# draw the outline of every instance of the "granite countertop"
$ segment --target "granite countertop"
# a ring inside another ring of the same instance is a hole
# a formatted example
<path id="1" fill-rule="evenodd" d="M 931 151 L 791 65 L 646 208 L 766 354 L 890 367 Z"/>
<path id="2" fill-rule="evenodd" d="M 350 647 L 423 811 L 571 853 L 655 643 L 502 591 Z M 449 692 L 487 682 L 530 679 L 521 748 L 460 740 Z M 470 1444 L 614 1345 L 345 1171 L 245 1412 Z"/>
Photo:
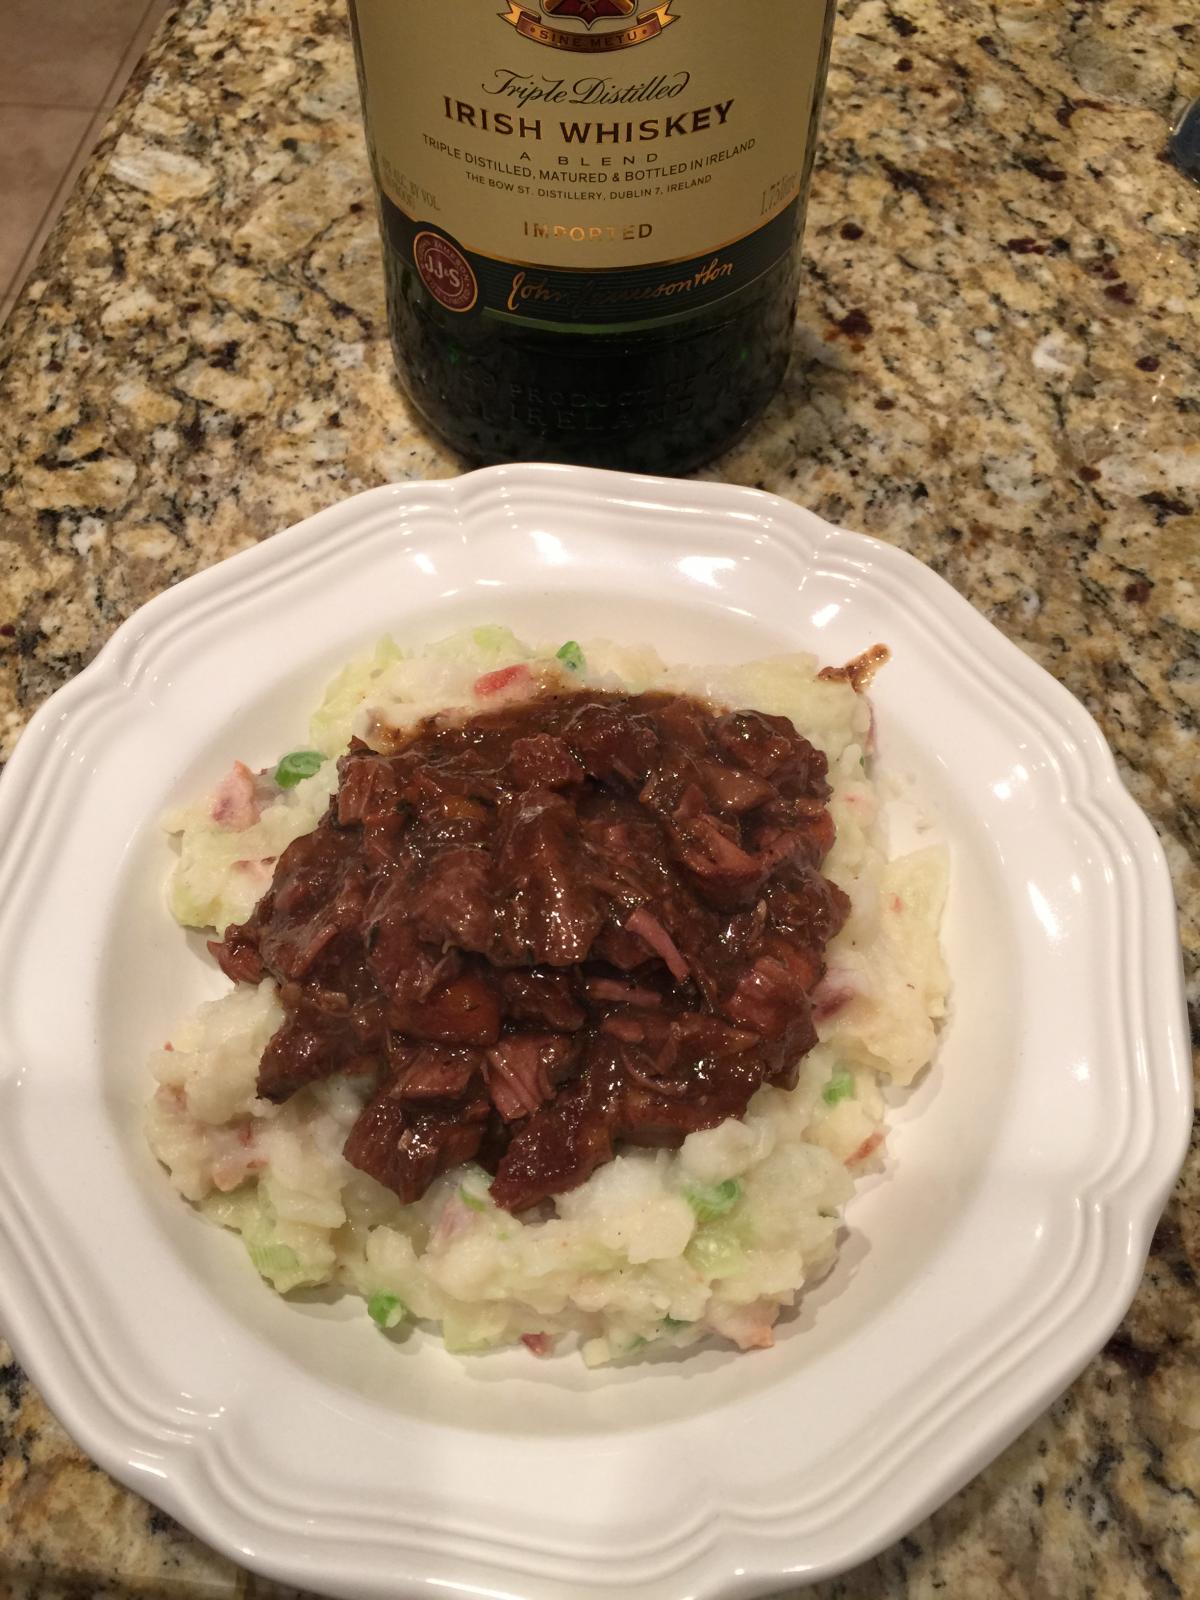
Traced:
<path id="1" fill-rule="evenodd" d="M 1200 785 L 1196 757 L 1200 608 L 1200 193 L 1163 158 L 1169 117 L 1200 88 L 1200 23 L 1185 0 L 1009 1 L 845 1 L 834 51 L 823 140 L 813 185 L 797 352 L 785 390 L 747 439 L 708 473 L 773 490 L 921 556 L 1076 694 L 1101 721 L 1129 786 L 1155 823 L 1176 877 L 1193 994 L 1200 954 Z M 379 253 L 343 7 L 335 0 L 191 0 L 169 20 L 116 112 L 0 343 L 0 757 L 37 706 L 92 657 L 117 624 L 155 591 L 348 493 L 388 479 L 450 475 L 461 465 L 411 423 L 394 383 L 384 321 Z M 1200 1554 L 1200 1162 L 1195 1150 L 1156 1237 L 1142 1287 L 1123 1327 L 1067 1393 L 966 1490 L 886 1554 L 813 1592 L 820 1600 L 1163 1597 L 1196 1594 Z M 0 1595 L 219 1596 L 269 1591 L 102 1474 L 73 1447 L 0 1345 Z"/>

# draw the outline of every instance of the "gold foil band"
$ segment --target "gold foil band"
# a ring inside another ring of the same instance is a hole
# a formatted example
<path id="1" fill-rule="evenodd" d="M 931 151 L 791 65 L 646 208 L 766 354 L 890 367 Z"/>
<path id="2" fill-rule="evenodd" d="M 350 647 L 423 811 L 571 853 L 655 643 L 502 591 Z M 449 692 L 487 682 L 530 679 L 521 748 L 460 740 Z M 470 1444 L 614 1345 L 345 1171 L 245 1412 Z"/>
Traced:
<path id="1" fill-rule="evenodd" d="M 643 13 L 629 26 L 596 34 L 572 32 L 546 24 L 515 0 L 510 0 L 510 11 L 501 14 L 502 19 L 514 26 L 523 37 L 557 49 L 590 54 L 611 52 L 646 42 L 658 36 L 668 26 L 679 19 L 669 11 L 672 0 L 655 6 Z"/>

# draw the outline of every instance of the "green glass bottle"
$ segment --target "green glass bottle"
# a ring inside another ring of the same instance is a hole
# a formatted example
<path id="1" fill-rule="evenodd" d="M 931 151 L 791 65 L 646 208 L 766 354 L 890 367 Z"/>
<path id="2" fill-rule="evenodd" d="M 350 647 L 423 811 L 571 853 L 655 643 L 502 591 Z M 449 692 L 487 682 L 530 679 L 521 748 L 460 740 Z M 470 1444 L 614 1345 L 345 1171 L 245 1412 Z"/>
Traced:
<path id="1" fill-rule="evenodd" d="M 749 7 L 712 0 L 670 0 L 639 9 L 636 0 L 511 0 L 456 0 L 451 4 L 350 0 L 369 147 L 379 196 L 391 334 L 400 379 L 415 409 L 438 435 L 472 462 L 545 459 L 664 472 L 685 472 L 728 446 L 764 406 L 784 376 L 791 344 L 803 218 L 834 12 L 833 0 L 757 0 Z"/>

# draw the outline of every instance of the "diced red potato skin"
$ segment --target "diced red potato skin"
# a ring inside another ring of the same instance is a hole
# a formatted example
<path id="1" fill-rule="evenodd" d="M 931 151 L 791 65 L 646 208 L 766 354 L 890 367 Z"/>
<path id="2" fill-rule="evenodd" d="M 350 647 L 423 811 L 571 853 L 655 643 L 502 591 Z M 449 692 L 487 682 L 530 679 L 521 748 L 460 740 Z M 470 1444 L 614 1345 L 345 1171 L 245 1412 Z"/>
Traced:
<path id="1" fill-rule="evenodd" d="M 845 1165 L 850 1166 L 858 1164 L 868 1159 L 882 1144 L 885 1136 L 883 1130 L 878 1130 L 866 1138 L 846 1159 Z"/>
<path id="2" fill-rule="evenodd" d="M 242 1185 L 250 1175 L 262 1171 L 266 1165 L 266 1159 L 260 1156 L 237 1155 L 230 1153 L 214 1163 L 212 1169 L 212 1179 L 215 1187 L 222 1193 L 231 1193 Z"/>
<path id="3" fill-rule="evenodd" d="M 441 1210 L 430 1238 L 430 1248 L 435 1253 L 443 1250 L 457 1239 L 470 1232 L 475 1222 L 476 1213 L 466 1205 L 460 1192 L 451 1195 Z"/>
<path id="4" fill-rule="evenodd" d="M 231 831 L 243 831 L 258 822 L 261 814 L 255 776 L 242 761 L 235 761 L 229 773 L 221 780 L 213 794 L 210 809 L 211 818 L 222 828 Z"/>
<path id="5" fill-rule="evenodd" d="M 738 1348 L 744 1352 L 754 1349 L 768 1349 L 773 1348 L 775 1342 L 772 1328 L 764 1328 L 749 1333 L 737 1340 Z"/>
<path id="6" fill-rule="evenodd" d="M 517 1213 L 580 1184 L 624 1142 L 676 1146 L 691 1132 L 741 1114 L 762 1082 L 793 1086 L 799 1058 L 815 1043 L 809 999 L 824 975 L 823 947 L 845 920 L 849 902 L 817 870 L 832 835 L 825 761 L 784 719 L 751 712 L 720 713 L 682 696 L 557 693 L 530 699 L 538 686 L 527 664 L 483 674 L 474 691 L 498 705 L 471 718 L 435 718 L 375 751 L 356 740 L 339 764 L 339 788 L 318 828 L 287 846 L 252 917 L 211 946 L 228 975 L 241 983 L 276 977 L 286 1018 L 262 1057 L 258 1093 L 275 1101 L 334 1071 L 371 1075 L 377 1088 L 347 1138 L 346 1159 L 411 1202 L 442 1172 L 473 1158 L 493 1172 L 492 1199 Z"/>
<path id="7" fill-rule="evenodd" d="M 498 669 L 481 675 L 476 681 L 473 687 L 474 694 L 480 698 L 487 698 L 518 686 L 531 685 L 531 673 L 528 664 L 522 663 Z"/>
<path id="8" fill-rule="evenodd" d="M 714 1330 L 732 1341 L 743 1351 L 772 1348 L 774 1344 L 773 1328 L 779 1314 L 780 1306 L 764 1299 L 740 1306 L 713 1307 L 709 1314 L 709 1321 Z"/>
<path id="9" fill-rule="evenodd" d="M 208 1179 L 218 1192 L 229 1193 L 240 1187 L 251 1175 L 262 1171 L 267 1166 L 266 1158 L 257 1149 L 257 1128 L 252 1121 L 247 1120 L 227 1126 L 214 1126 L 193 1121 L 193 1132 L 199 1148 L 204 1151 L 208 1164 Z M 165 1111 L 175 1116 L 188 1117 L 188 1098 L 182 1084 L 160 1084 L 154 1098 Z"/>

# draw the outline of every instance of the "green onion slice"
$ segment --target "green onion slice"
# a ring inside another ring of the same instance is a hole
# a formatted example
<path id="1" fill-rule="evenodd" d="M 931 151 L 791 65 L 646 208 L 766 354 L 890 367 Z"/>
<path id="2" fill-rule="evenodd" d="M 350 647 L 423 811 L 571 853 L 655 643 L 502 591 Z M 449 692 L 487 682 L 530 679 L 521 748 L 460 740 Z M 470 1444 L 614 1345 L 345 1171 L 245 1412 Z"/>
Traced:
<path id="1" fill-rule="evenodd" d="M 833 1106 L 843 1100 L 854 1096 L 855 1086 L 853 1075 L 848 1071 L 842 1070 L 833 1074 L 829 1081 L 822 1090 L 822 1097 L 826 1104 Z"/>
<path id="2" fill-rule="evenodd" d="M 319 770 L 325 759 L 321 753 L 310 750 L 300 750 L 288 753 L 279 762 L 274 773 L 274 781 L 281 788 L 287 789 L 294 787 L 302 780 L 312 776 Z"/>
<path id="3" fill-rule="evenodd" d="M 691 1186 L 685 1190 L 685 1197 L 701 1224 L 711 1221 L 728 1213 L 741 1197 L 742 1186 L 738 1179 L 729 1179 L 717 1185 L 705 1186 Z"/>

